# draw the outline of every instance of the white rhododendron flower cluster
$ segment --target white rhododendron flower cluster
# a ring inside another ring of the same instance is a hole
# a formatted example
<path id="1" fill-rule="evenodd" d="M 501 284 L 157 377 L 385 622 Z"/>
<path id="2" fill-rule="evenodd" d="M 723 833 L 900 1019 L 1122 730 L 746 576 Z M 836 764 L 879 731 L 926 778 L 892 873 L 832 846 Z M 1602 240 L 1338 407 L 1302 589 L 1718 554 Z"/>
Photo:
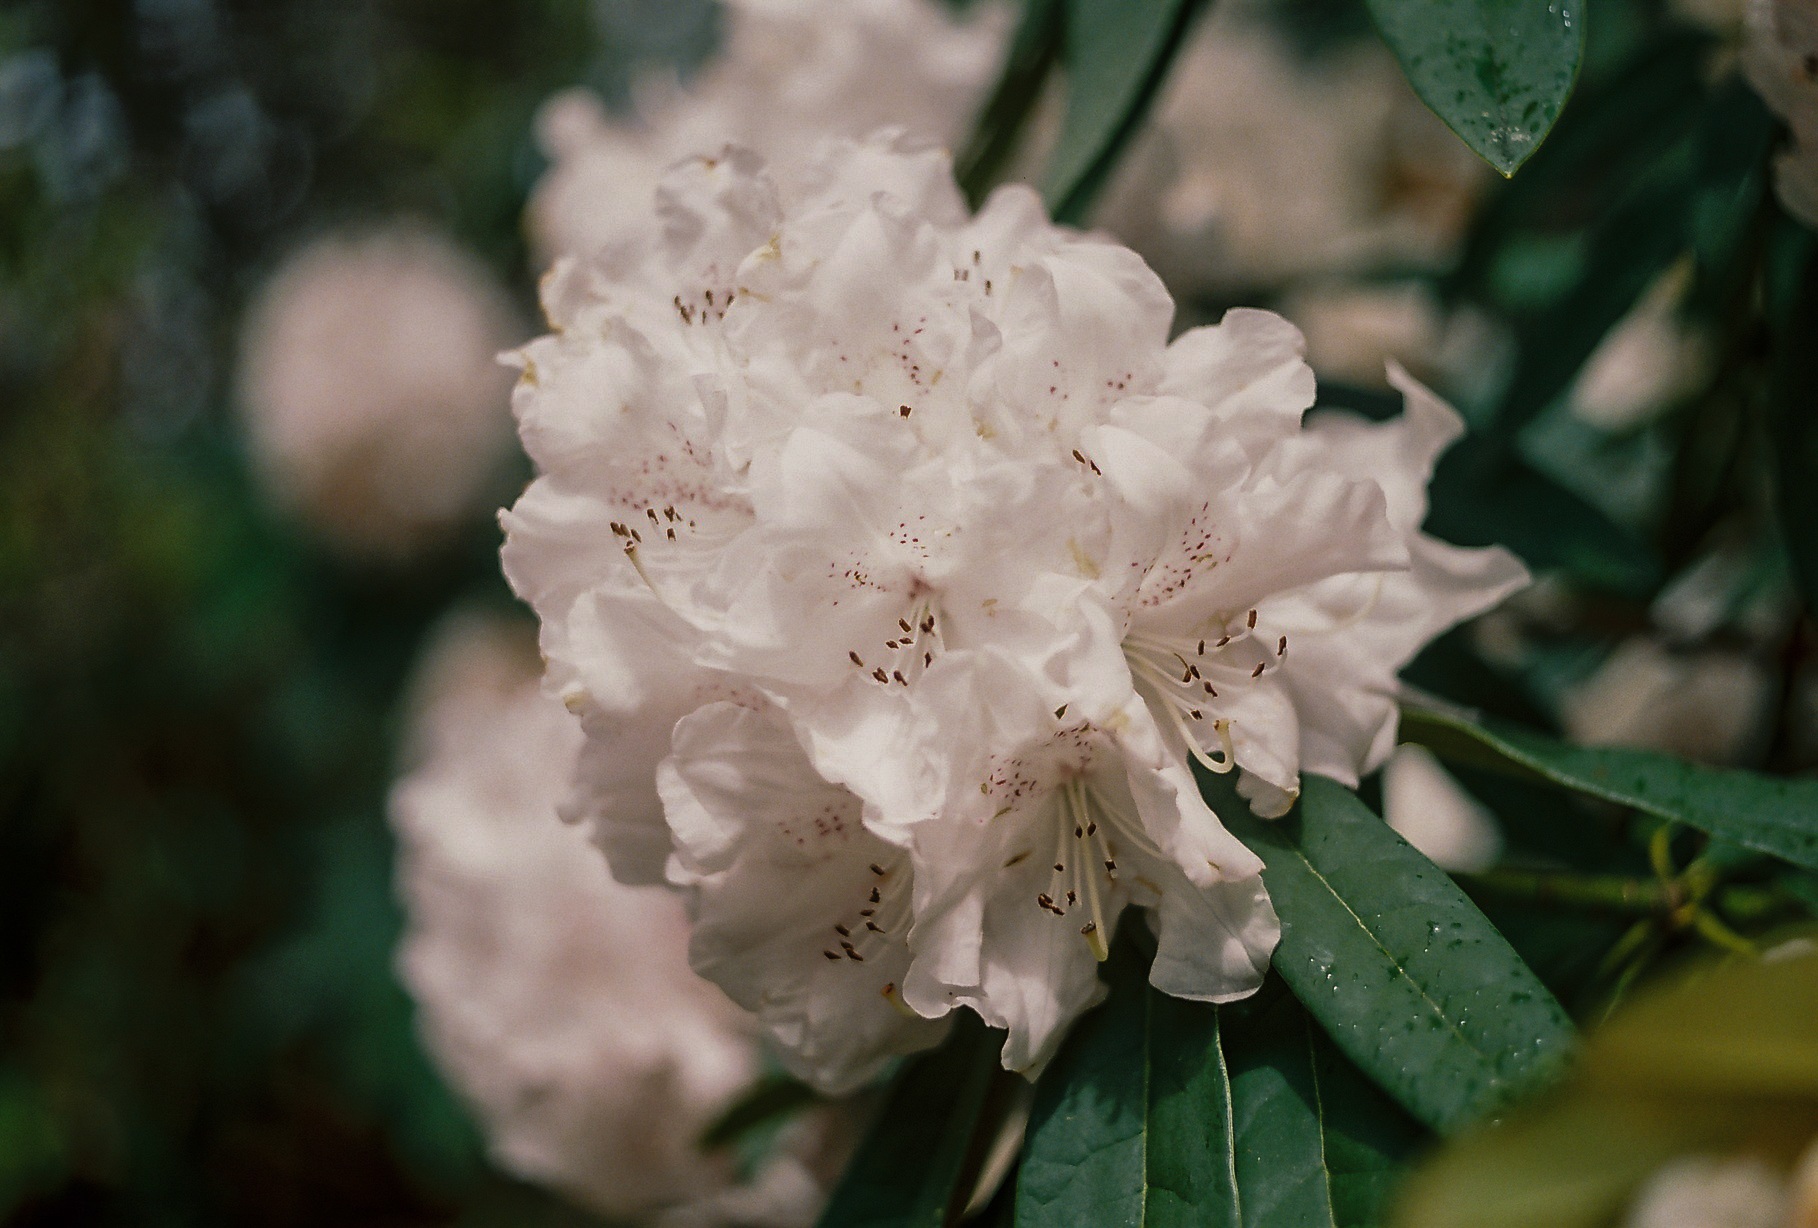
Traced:
<path id="1" fill-rule="evenodd" d="M 732 142 L 770 158 L 798 157 L 823 138 L 862 136 L 890 124 L 932 141 L 961 140 L 996 73 L 1010 10 L 1005 5 L 981 5 L 962 19 L 937 0 L 726 0 L 723 45 L 698 76 L 682 88 L 672 80 L 641 81 L 632 117 L 610 117 L 592 92 L 579 88 L 552 97 L 538 117 L 538 140 L 553 163 L 534 191 L 526 216 L 533 243 L 546 262 L 562 254 L 584 255 L 637 232 L 662 174 L 677 160 Z"/>
<path id="2" fill-rule="evenodd" d="M 1103 990 L 1095 969 L 1127 908 L 1141 909 L 1157 937 L 1152 983 L 1181 997 L 1222 1002 L 1255 990 L 1280 932 L 1254 857 L 1202 800 L 1192 769 L 1233 773 L 1260 814 L 1286 812 L 1306 770 L 1355 783 L 1394 743 L 1396 673 L 1432 635 L 1525 582 L 1522 566 L 1501 550 L 1458 550 L 1419 533 L 1431 463 L 1462 427 L 1450 409 L 1399 373 L 1407 414 L 1382 425 L 1331 414 L 1302 424 L 1315 392 L 1296 331 L 1272 314 L 1246 310 L 1168 341 L 1173 304 L 1159 280 L 1131 250 L 1051 225 L 1032 191 L 1007 186 L 969 217 L 945 154 L 883 135 L 771 168 L 739 149 L 681 164 L 664 181 L 648 233 L 585 262 L 559 263 L 544 287 L 553 334 L 527 345 L 514 409 L 540 476 L 505 516 L 507 576 L 541 616 L 549 685 L 581 719 L 587 735 L 568 815 L 588 823 L 623 882 L 676 884 L 690 900 L 692 964 L 765 1023 L 798 1073 L 833 1090 L 869 1079 L 890 1055 L 934 1044 L 956 1006 L 1008 1030 L 1004 1066 L 1033 1072 Z"/>
<path id="3" fill-rule="evenodd" d="M 306 245 L 281 266 L 250 307 L 241 342 L 236 394 L 255 467 L 275 502 L 336 548 L 362 557 L 397 558 L 430 546 L 463 521 L 483 514 L 512 451 L 508 377 L 498 369 L 496 354 L 523 337 L 506 293 L 478 260 L 434 232 L 402 225 L 363 234 L 333 234 Z"/>
<path id="4" fill-rule="evenodd" d="M 677 1223 L 808 1224 L 824 1200 L 825 1184 L 787 1146 L 739 1186 L 725 1157 L 702 1155 L 697 1138 L 760 1071 L 759 1035 L 751 1020 L 687 967 L 688 921 L 681 901 L 665 889 L 615 883 L 581 832 L 556 820 L 556 807 L 582 739 L 576 720 L 538 687 L 534 648 L 523 628 L 466 617 L 442 632 L 419 672 L 415 737 L 420 762 L 395 786 L 390 805 L 398 843 L 398 884 L 408 919 L 398 958 L 429 1052 L 450 1081 L 475 1108 L 498 1163 L 520 1176 L 557 1187 L 608 1216 L 642 1215 L 662 1208 Z M 821 1123 L 811 1119 L 796 1129 L 813 1149 Z"/>

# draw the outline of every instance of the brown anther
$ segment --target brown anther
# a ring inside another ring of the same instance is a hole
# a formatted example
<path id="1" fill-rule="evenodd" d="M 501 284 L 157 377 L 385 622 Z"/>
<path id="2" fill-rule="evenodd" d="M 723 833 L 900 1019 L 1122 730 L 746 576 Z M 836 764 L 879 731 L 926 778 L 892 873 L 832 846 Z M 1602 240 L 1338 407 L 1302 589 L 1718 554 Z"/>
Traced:
<path id="1" fill-rule="evenodd" d="M 1097 931 L 1097 922 L 1089 922 L 1080 928 L 1081 935 L 1089 936 Z"/>
<path id="2" fill-rule="evenodd" d="M 1252 670 L 1252 678 L 1260 677 L 1265 668 L 1264 664 L 1260 663 Z"/>
<path id="3" fill-rule="evenodd" d="M 654 508 L 646 508 L 647 515 L 653 524 L 661 524 L 658 515 Z"/>
<path id="4" fill-rule="evenodd" d="M 1222 648 L 1229 644 L 1232 637 L 1228 634 L 1221 637 L 1217 642 L 1215 647 Z"/>
<path id="5" fill-rule="evenodd" d="M 830 950 L 824 950 L 823 955 L 828 959 L 837 963 L 841 957 Z"/>
<path id="6" fill-rule="evenodd" d="M 1107 859 L 1104 864 L 1108 873 L 1115 873 L 1117 866 L 1115 860 L 1111 859 Z"/>
<path id="7" fill-rule="evenodd" d="M 1089 822 L 1086 827 L 1086 835 L 1090 836 L 1095 834 L 1097 830 L 1097 826 L 1095 822 Z"/>
<path id="8" fill-rule="evenodd" d="M 864 668 L 864 663 L 855 650 L 849 650 L 849 657 L 856 667 Z"/>
<path id="9" fill-rule="evenodd" d="M 1061 719 L 1064 715 L 1069 705 L 1064 703 L 1055 710 L 1054 715 L 1056 719 Z"/>
<path id="10" fill-rule="evenodd" d="M 892 670 L 892 678 L 900 685 L 907 686 L 906 680 L 900 670 Z"/>
<path id="11" fill-rule="evenodd" d="M 1258 611 L 1253 608 L 1248 612 L 1247 621 L 1247 626 L 1253 630 L 1257 625 Z"/>
<path id="12" fill-rule="evenodd" d="M 1075 891 L 1069 890 L 1066 894 L 1066 899 L 1069 906 L 1074 906 L 1077 902 L 1077 897 Z"/>
<path id="13" fill-rule="evenodd" d="M 868 868 L 876 875 L 880 877 L 886 876 L 886 871 L 880 866 L 875 863 L 871 863 Z"/>
<path id="14" fill-rule="evenodd" d="M 672 541 L 678 540 L 677 539 L 675 528 L 671 527 L 666 530 L 667 540 Z"/>
<path id="15" fill-rule="evenodd" d="M 924 663 L 925 667 L 931 664 L 932 656 L 931 651 L 924 651 Z"/>
<path id="16" fill-rule="evenodd" d="M 874 916 L 876 912 L 876 908 L 868 908 L 860 910 L 859 915 L 865 918 L 870 918 Z"/>
<path id="17" fill-rule="evenodd" d="M 925 633 L 931 633 L 935 625 L 934 615 L 930 614 L 923 619 L 921 626 L 921 630 Z"/>
<path id="18" fill-rule="evenodd" d="M 905 634 L 909 634 L 913 633 L 914 628 L 907 620 L 900 618 L 897 621 L 899 627 Z"/>
<path id="19" fill-rule="evenodd" d="M 877 933 L 884 933 L 884 931 L 872 921 L 868 920 L 865 923 L 867 931 Z"/>
<path id="20" fill-rule="evenodd" d="M 850 937 L 851 930 L 842 924 L 837 924 L 832 928 L 843 937 Z"/>
<path id="21" fill-rule="evenodd" d="M 1206 653 L 1206 641 L 1202 639 L 1198 642 L 1197 655 L 1202 656 Z"/>
<path id="22" fill-rule="evenodd" d="M 879 890 L 874 887 L 869 894 L 869 902 L 874 905 L 881 903 L 881 895 Z"/>
<path id="23" fill-rule="evenodd" d="M 899 416 L 906 419 L 911 415 L 912 411 L 911 407 L 906 404 L 899 405 Z"/>
<path id="24" fill-rule="evenodd" d="M 1285 655 L 1288 640 L 1285 634 L 1279 638 L 1277 649 L 1277 656 Z"/>
<path id="25" fill-rule="evenodd" d="M 1064 863 L 1056 862 L 1053 866 L 1054 871 L 1059 872 L 1064 872 Z"/>
<path id="26" fill-rule="evenodd" d="M 855 962 L 864 962 L 864 959 L 850 943 L 842 942 L 840 945 L 848 957 Z"/>
<path id="27" fill-rule="evenodd" d="M 1203 690 L 1208 696 L 1216 698 L 1218 693 L 1209 681 L 1203 684 Z"/>
<path id="28" fill-rule="evenodd" d="M 1191 718 L 1195 720 L 1202 720 L 1203 716 L 1201 711 L 1197 709 L 1192 709 L 1190 713 Z"/>
<path id="29" fill-rule="evenodd" d="M 1076 825 L 1074 832 L 1076 838 L 1083 838 L 1084 832 L 1082 827 Z"/>
<path id="30" fill-rule="evenodd" d="M 882 667 L 877 667 L 872 672 L 872 676 L 880 683 L 888 683 L 890 677 Z"/>

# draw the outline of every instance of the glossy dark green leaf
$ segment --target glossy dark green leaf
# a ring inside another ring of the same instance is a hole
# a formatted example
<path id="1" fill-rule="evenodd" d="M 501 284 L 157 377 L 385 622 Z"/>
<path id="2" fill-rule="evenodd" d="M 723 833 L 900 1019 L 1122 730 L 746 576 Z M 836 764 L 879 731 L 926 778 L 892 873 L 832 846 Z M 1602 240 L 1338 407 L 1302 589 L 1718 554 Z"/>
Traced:
<path id="1" fill-rule="evenodd" d="M 1066 0 L 1062 55 L 1067 75 L 1066 116 L 1043 183 L 1044 195 L 1057 221 L 1081 223 L 1122 146 L 1152 100 L 1202 0 Z"/>
<path id="2" fill-rule="evenodd" d="M 1223 779 L 1205 782 L 1216 812 L 1265 862 L 1264 879 L 1284 929 L 1273 965 L 1342 1051 L 1414 1116 L 1443 1133 L 1457 1130 L 1552 1077 L 1573 1046 L 1573 1028 L 1559 1004 L 1481 912 L 1445 874 L 1407 844 L 1348 790 L 1329 780 L 1308 774 L 1296 809 L 1280 821 L 1256 820 Z"/>
<path id="3" fill-rule="evenodd" d="M 1584 49 L 1584 5 L 1577 0 L 1367 0 L 1373 18 L 1421 99 L 1484 159 L 1505 175 L 1511 175 L 1537 148 L 1552 127 L 1574 85 Z"/>
<path id="4" fill-rule="evenodd" d="M 847 1167 L 819 1221 L 819 1228 L 940 1228 L 950 1222 L 969 1190 L 969 1166 L 978 1159 L 975 1139 L 993 1080 L 998 1076 L 1002 1033 L 986 1029 L 970 1011 L 956 1012 L 954 1031 L 941 1048 L 907 1065 L 895 1079 L 872 1128 Z"/>
<path id="5" fill-rule="evenodd" d="M 1017 1189 L 1016 1224 L 1056 1228 L 1126 1225 L 1143 1228 L 1365 1228 L 1374 1220 L 1395 1165 L 1416 1140 L 1420 1130 L 1349 1065 L 1278 982 L 1272 982 L 1254 999 L 1222 1008 L 1170 998 L 1146 985 L 1147 958 L 1125 941 L 1109 964 L 1110 999 L 1082 1022 L 1038 1087 Z"/>
<path id="6" fill-rule="evenodd" d="M 1445 758 L 1540 781 L 1637 810 L 1808 868 L 1818 868 L 1818 780 L 1769 777 L 1745 771 L 1697 765 L 1656 752 L 1618 748 L 1581 748 L 1501 722 L 1476 723 L 1448 714 L 1411 708 L 1403 713 L 1402 738 L 1421 743 Z"/>

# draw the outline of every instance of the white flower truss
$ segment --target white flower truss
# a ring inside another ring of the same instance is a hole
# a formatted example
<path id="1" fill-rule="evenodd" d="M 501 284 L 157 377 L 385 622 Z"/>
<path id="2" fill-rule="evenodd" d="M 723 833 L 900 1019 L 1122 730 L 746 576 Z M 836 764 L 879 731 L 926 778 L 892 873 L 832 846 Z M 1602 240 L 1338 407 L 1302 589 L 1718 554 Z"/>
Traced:
<path id="1" fill-rule="evenodd" d="M 586 263 L 560 262 L 544 287 L 553 334 L 527 345 L 514 409 L 540 476 L 505 516 L 507 576 L 541 616 L 550 685 L 582 719 L 589 739 L 569 816 L 588 822 L 622 880 L 678 884 L 692 901 L 694 966 L 767 1023 L 802 1075 L 836 1090 L 869 1079 L 890 1055 L 933 1044 L 956 1005 L 1008 1030 L 1005 1066 L 1034 1072 L 1100 991 L 1096 969 L 1126 908 L 1145 909 L 1158 941 L 1152 981 L 1172 995 L 1222 1002 L 1255 990 L 1279 934 L 1257 861 L 1200 798 L 1191 766 L 1240 775 L 1259 812 L 1282 814 L 1308 769 L 1353 782 L 1391 749 L 1397 671 L 1430 637 L 1524 582 L 1525 572 L 1504 551 L 1454 549 L 1419 533 L 1432 458 L 1461 428 L 1451 411 L 1399 373 L 1410 411 L 1396 423 L 1301 418 L 1315 396 L 1297 332 L 1273 314 L 1245 310 L 1168 342 L 1173 301 L 1129 249 L 1050 225 L 1033 192 L 1008 186 L 969 217 L 945 155 L 885 134 L 771 168 L 737 149 L 679 165 L 658 193 L 658 226 Z"/>

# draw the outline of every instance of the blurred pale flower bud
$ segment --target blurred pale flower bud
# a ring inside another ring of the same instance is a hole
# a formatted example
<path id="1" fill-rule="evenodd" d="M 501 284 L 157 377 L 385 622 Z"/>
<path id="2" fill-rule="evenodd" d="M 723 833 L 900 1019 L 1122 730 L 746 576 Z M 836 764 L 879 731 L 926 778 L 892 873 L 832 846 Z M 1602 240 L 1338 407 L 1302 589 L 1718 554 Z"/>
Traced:
<path id="1" fill-rule="evenodd" d="M 1493 814 L 1472 796 L 1440 765 L 1433 753 L 1418 745 L 1400 745 L 1383 769 L 1383 801 L 1386 820 L 1394 830 L 1437 865 L 1451 872 L 1480 872 L 1494 866 L 1502 850 L 1501 831 Z"/>
<path id="2" fill-rule="evenodd" d="M 1786 1180 L 1761 1160 L 1750 1157 L 1722 1159 L 1700 1155 L 1676 1161 L 1654 1174 L 1636 1195 L 1624 1228 L 1804 1228 L 1798 1221 L 1789 1219 Z"/>
<path id="3" fill-rule="evenodd" d="M 417 551 L 484 509 L 496 495 L 502 464 L 514 449 L 508 407 L 510 376 L 497 362 L 498 350 L 514 341 L 516 325 L 507 298 L 482 265 L 444 239 L 420 230 L 398 228 L 359 236 L 321 238 L 292 256 L 267 283 L 248 312 L 241 343 L 237 392 L 252 460 L 275 502 L 337 548 L 364 558 L 397 558 Z"/>
<path id="4" fill-rule="evenodd" d="M 1688 394 L 1708 372 L 1711 356 L 1707 339 L 1679 318 L 1679 306 L 1690 281 L 1690 262 L 1675 266 L 1651 287 L 1624 318 L 1608 332 L 1583 367 L 1568 397 L 1573 412 L 1581 419 L 1606 430 L 1618 431 L 1634 427 L 1666 407 L 1674 397 Z"/>

